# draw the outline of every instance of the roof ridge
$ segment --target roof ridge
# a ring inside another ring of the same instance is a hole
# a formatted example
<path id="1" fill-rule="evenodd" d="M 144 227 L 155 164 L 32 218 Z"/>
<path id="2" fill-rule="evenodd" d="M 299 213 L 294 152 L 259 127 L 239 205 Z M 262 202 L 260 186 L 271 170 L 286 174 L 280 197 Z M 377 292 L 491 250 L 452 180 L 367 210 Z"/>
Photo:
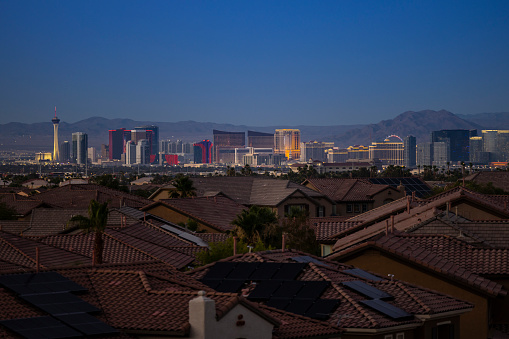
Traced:
<path id="1" fill-rule="evenodd" d="M 428 312 L 431 313 L 432 311 L 432 309 L 426 304 L 414 293 L 408 288 L 408 285 L 404 284 L 399 281 L 395 281 L 395 284 L 398 286 L 410 296 L 415 301 Z"/>
<path id="2" fill-rule="evenodd" d="M 154 259 L 159 261 L 163 261 L 163 260 L 152 255 L 138 248 L 131 244 L 125 242 L 106 232 L 103 233 L 103 234 L 120 243 L 124 245 L 142 253 Z M 121 233 L 121 232 L 111 229 L 108 231 L 112 231 Z M 167 264 L 173 267 L 174 266 L 170 264 L 165 262 Z M 163 246 L 158 246 L 161 247 Z"/>

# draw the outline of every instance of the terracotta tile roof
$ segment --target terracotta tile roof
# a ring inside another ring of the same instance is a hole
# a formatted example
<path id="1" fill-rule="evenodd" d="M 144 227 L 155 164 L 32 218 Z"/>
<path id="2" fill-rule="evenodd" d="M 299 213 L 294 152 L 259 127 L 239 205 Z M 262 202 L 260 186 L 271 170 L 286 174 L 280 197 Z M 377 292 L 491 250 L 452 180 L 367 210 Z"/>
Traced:
<path id="1" fill-rule="evenodd" d="M 481 172 L 477 172 L 473 174 L 466 177 L 465 178 L 466 181 L 472 181 L 479 184 L 485 184 L 492 183 L 494 187 L 500 188 L 509 193 L 509 172 L 505 171 L 483 171 Z"/>
<path id="2" fill-rule="evenodd" d="M 102 265 L 97 267 L 61 268 L 57 272 L 86 288 L 89 292 L 78 295 L 81 299 L 101 309 L 101 314 L 95 316 L 124 333 L 120 337 L 126 337 L 126 332 L 131 331 L 144 335 L 188 336 L 190 331 L 189 318 L 189 301 L 197 296 L 197 292 L 201 290 L 207 291 L 207 297 L 213 299 L 216 305 L 216 318 L 220 319 L 235 306 L 240 304 L 263 317 L 274 324 L 273 338 L 284 339 L 313 337 L 317 338 L 338 337 L 341 331 L 336 327 L 326 323 L 299 316 L 286 312 L 255 304 L 235 294 L 215 292 L 205 285 L 162 264 L 140 264 L 136 265 Z M 0 289 L 0 301 L 2 305 L 0 312 L 0 320 L 41 316 L 45 314 L 4 289 Z M 0 337 L 6 337 L 11 335 L 0 325 Z"/>
<path id="3" fill-rule="evenodd" d="M 333 237 L 336 235 L 344 232 L 356 226 L 362 222 L 358 221 L 353 221 L 331 222 L 322 222 L 317 220 L 315 221 L 310 221 L 310 225 L 314 228 L 317 240 L 321 243 L 334 243 L 338 240 Z"/>
<path id="4" fill-rule="evenodd" d="M 311 199 L 316 198 L 325 198 L 324 195 L 306 187 L 286 180 L 250 177 L 204 177 L 202 178 L 193 178 L 193 183 L 196 188 L 197 196 L 206 196 L 215 195 L 219 192 L 221 192 L 238 203 L 243 205 L 276 206 L 298 190 Z"/>
<path id="5" fill-rule="evenodd" d="M 186 242 L 175 238 L 175 236 L 148 226 L 140 226 L 138 223 L 124 229 L 107 229 L 104 234 L 104 244 L 103 261 L 110 263 L 123 263 L 155 260 L 159 260 L 178 268 L 182 268 L 194 262 L 194 257 L 184 253 L 189 252 L 186 247 L 192 247 L 194 252 L 203 248 L 190 245 Z M 58 235 L 45 237 L 40 240 L 44 243 L 86 256 L 91 260 L 93 249 L 94 240 L 92 232 L 88 234 Z M 177 246 L 172 248 L 170 244 Z M 137 230 L 140 235 L 136 235 Z M 146 227 L 145 231 L 142 227 Z"/>
<path id="6" fill-rule="evenodd" d="M 397 190 L 388 185 L 382 185 L 374 184 L 365 179 L 333 178 L 315 178 L 313 179 L 307 179 L 304 185 L 308 183 L 318 191 L 324 194 L 336 202 L 343 201 L 372 201 L 374 195 L 386 189 Z"/>
<path id="7" fill-rule="evenodd" d="M 195 233 L 195 235 L 203 240 L 208 243 L 224 242 L 225 241 L 230 237 L 230 235 L 225 233 Z"/>
<path id="8" fill-rule="evenodd" d="M 109 202 L 109 208 L 118 208 L 125 205 L 136 208 L 140 208 L 153 202 L 153 201 L 134 195 L 102 186 L 93 184 L 83 184 L 75 185 L 73 184 L 51 189 L 45 192 L 38 194 L 34 197 L 54 206 L 62 208 L 68 208 L 87 209 L 91 200 L 96 200 L 102 203 Z"/>
<path id="9" fill-rule="evenodd" d="M 231 223 L 242 211 L 247 209 L 246 207 L 228 198 L 220 196 L 210 198 L 206 197 L 194 198 L 168 199 L 162 199 L 142 209 L 143 210 L 150 210 L 150 208 L 161 204 L 177 211 L 191 218 L 198 220 L 207 225 L 222 232 L 231 231 L 234 227 Z"/>
<path id="10" fill-rule="evenodd" d="M 474 306 L 443 294 L 396 280 L 392 281 L 383 278 L 377 282 L 359 277 L 345 271 L 354 267 L 317 257 L 310 256 L 314 260 L 303 268 L 297 279 L 301 281 L 327 281 L 332 284 L 322 293 L 321 299 L 336 299 L 340 301 L 339 305 L 328 318 L 327 322 L 331 325 L 344 329 L 347 333 L 362 329 L 381 329 L 404 325 L 422 326 L 422 322 L 415 317 L 398 321 L 364 306 L 360 301 L 367 298 L 343 285 L 344 281 L 361 281 L 395 297 L 389 303 L 414 315 L 434 315 L 456 311 L 461 313 L 469 310 Z M 308 254 L 291 250 L 283 252 L 279 250 L 244 254 L 228 258 L 220 261 L 245 262 L 296 262 L 293 258 Z M 197 279 L 202 279 L 214 264 L 210 264 L 186 273 Z"/>
<path id="11" fill-rule="evenodd" d="M 22 234 L 24 230 L 28 229 L 30 226 L 30 221 L 20 220 L 0 220 L 0 231 L 3 231 L 8 232 L 14 234 Z"/>
<path id="12" fill-rule="evenodd" d="M 22 196 L 16 193 L 0 193 L 0 201 L 5 203 L 9 207 L 13 208 L 19 215 L 23 216 L 27 215 L 34 209 L 40 206 L 45 205 L 42 200 L 31 197 Z"/>
<path id="13" fill-rule="evenodd" d="M 26 267 L 36 267 L 36 248 L 39 248 L 39 258 L 41 267 L 45 267 L 49 268 L 66 265 L 82 265 L 87 263 L 91 260 L 88 257 L 59 248 L 38 242 L 32 239 L 22 237 L 4 232 L 0 232 L 0 251 L 2 259 L 14 264 Z"/>
<path id="14" fill-rule="evenodd" d="M 506 295 L 507 293 L 503 286 L 493 281 L 482 277 L 470 270 L 466 268 L 468 265 L 458 263 L 446 256 L 442 256 L 438 248 L 429 248 L 413 242 L 412 238 L 418 239 L 418 236 L 405 235 L 400 233 L 385 235 L 372 240 L 329 255 L 327 259 L 332 259 L 340 260 L 354 253 L 370 248 L 376 248 L 394 254 L 400 259 L 407 260 L 426 269 L 430 269 L 442 275 L 493 296 Z M 479 258 L 481 262 L 485 260 L 489 261 L 495 259 L 499 260 L 498 266 L 507 271 L 507 254 L 500 256 L 503 253 L 499 252 L 492 256 L 486 255 L 486 258 Z M 455 254 L 453 246 L 450 251 L 454 253 L 458 261 L 466 258 L 457 253 L 461 252 L 457 249 Z M 445 253 L 449 250 L 443 247 L 442 252 Z M 477 258 L 474 257 L 470 260 L 474 263 Z"/>

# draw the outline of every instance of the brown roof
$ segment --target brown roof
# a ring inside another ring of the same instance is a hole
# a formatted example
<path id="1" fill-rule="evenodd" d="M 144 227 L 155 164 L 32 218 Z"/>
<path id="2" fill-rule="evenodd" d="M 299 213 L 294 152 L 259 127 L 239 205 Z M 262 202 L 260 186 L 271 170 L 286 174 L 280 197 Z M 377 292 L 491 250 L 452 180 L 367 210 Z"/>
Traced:
<path id="1" fill-rule="evenodd" d="M 87 209 L 91 200 L 96 200 L 101 203 L 108 202 L 110 208 L 118 208 L 125 205 L 136 208 L 140 208 L 153 202 L 153 201 L 141 197 L 117 190 L 94 184 L 71 184 L 60 187 L 54 188 L 45 192 L 35 195 L 34 197 L 56 207 L 65 208 Z"/>
<path id="2" fill-rule="evenodd" d="M 277 206 L 286 199 L 297 191 L 301 192 L 310 199 L 317 198 L 327 198 L 322 194 L 306 187 L 287 180 L 251 177 L 205 177 L 201 178 L 193 178 L 193 183 L 196 188 L 197 196 L 205 196 L 216 195 L 221 192 L 238 203 L 245 205 L 272 206 Z"/>
<path id="3" fill-rule="evenodd" d="M 469 286 L 473 288 L 493 296 L 506 295 L 507 293 L 503 286 L 491 280 L 482 277 L 465 267 L 469 265 L 461 265 L 455 262 L 453 258 L 449 259 L 440 255 L 439 248 L 428 248 L 412 241 L 412 236 L 398 233 L 393 234 L 389 234 L 341 251 L 335 252 L 327 257 L 329 259 L 341 260 L 353 254 L 367 249 L 376 248 L 385 252 L 395 255 L 401 260 L 409 261 L 426 269 L 432 270 L 441 275 Z M 507 264 L 507 256 L 499 257 L 501 267 Z M 486 256 L 486 259 L 480 258 L 480 261 L 487 260 L 493 260 L 499 253 L 495 253 L 495 257 Z M 449 250 L 445 248 L 440 252 L 445 253 Z M 471 260 L 475 261 L 478 257 L 472 257 Z M 456 248 L 457 253 L 461 252 Z M 456 249 L 451 248 L 452 252 Z M 505 259 L 505 262 L 501 262 Z"/>
<path id="4" fill-rule="evenodd" d="M 194 255 L 189 254 L 204 249 L 169 233 L 141 222 L 124 228 L 116 229 L 106 229 L 104 236 L 104 246 L 103 261 L 109 263 L 124 263 L 155 260 L 159 260 L 176 268 L 180 269 L 194 262 Z M 93 234 L 68 234 L 49 236 L 41 239 L 42 242 L 91 258 L 92 254 L 94 241 Z"/>
<path id="5" fill-rule="evenodd" d="M 32 210 L 40 206 L 47 205 L 40 199 L 35 199 L 37 198 L 23 196 L 16 193 L 0 193 L 0 201 L 5 203 L 9 207 L 14 209 L 18 215 L 24 216 L 29 214 Z"/>
<path id="6" fill-rule="evenodd" d="M 247 209 L 246 207 L 228 198 L 221 196 L 217 196 L 215 197 L 188 198 L 172 199 L 162 199 L 142 209 L 143 210 L 150 210 L 153 206 L 162 205 L 166 206 L 192 218 L 200 221 L 205 224 L 222 232 L 228 231 L 232 230 L 234 226 L 231 224 L 243 210 Z"/>
<path id="7" fill-rule="evenodd" d="M 304 281 L 327 281 L 331 283 L 321 296 L 322 299 L 335 299 L 340 300 L 339 305 L 328 318 L 327 322 L 331 325 L 338 326 L 354 333 L 356 329 L 379 329 L 400 326 L 405 324 L 410 325 L 421 326 L 422 322 L 416 318 L 407 319 L 398 321 L 364 306 L 360 301 L 367 298 L 342 284 L 347 281 L 361 281 L 395 297 L 389 303 L 414 315 L 437 315 L 444 313 L 456 311 L 460 312 L 470 310 L 473 305 L 428 289 L 422 288 L 400 281 L 392 281 L 382 278 L 378 282 L 362 278 L 344 271 L 353 267 L 306 254 L 298 251 L 289 250 L 284 252 L 280 251 L 253 252 L 228 258 L 220 261 L 243 262 L 298 262 L 293 258 L 305 256 L 312 258 L 312 262 L 307 263 L 295 280 Z M 200 280 L 215 264 L 210 264 L 186 273 Z"/>
<path id="8" fill-rule="evenodd" d="M 197 296 L 197 292 L 202 290 L 207 291 L 207 297 L 215 300 L 216 310 L 216 318 L 220 319 L 235 306 L 240 304 L 275 324 L 273 338 L 326 338 L 332 335 L 339 336 L 340 330 L 336 327 L 329 324 L 266 307 L 260 307 L 235 294 L 215 292 L 205 285 L 164 265 L 153 263 L 152 264 L 124 265 L 102 265 L 97 267 L 65 268 L 57 270 L 57 272 L 86 288 L 88 292 L 78 295 L 81 299 L 99 308 L 103 312 L 95 317 L 124 333 L 131 331 L 148 335 L 188 336 L 190 331 L 189 318 L 189 301 Z M 0 320 L 25 318 L 41 316 L 45 314 L 14 295 L 6 289 L 0 289 L 0 301 L 2 305 L 0 312 Z M 0 325 L 0 337 L 6 337 L 12 334 Z"/>
<path id="9" fill-rule="evenodd" d="M 396 189 L 388 185 L 384 185 L 374 184 L 365 179 L 333 178 L 315 178 L 311 179 L 307 179 L 304 185 L 308 183 L 318 191 L 324 194 L 336 202 L 345 201 L 372 201 L 375 194 L 387 189 L 397 191 Z"/>
<path id="10" fill-rule="evenodd" d="M 480 172 L 477 172 L 473 174 L 466 177 L 465 178 L 466 181 L 472 181 L 478 184 L 485 184 L 492 183 L 494 187 L 502 189 L 507 192 L 509 192 L 509 172 L 505 171 L 484 171 Z"/>

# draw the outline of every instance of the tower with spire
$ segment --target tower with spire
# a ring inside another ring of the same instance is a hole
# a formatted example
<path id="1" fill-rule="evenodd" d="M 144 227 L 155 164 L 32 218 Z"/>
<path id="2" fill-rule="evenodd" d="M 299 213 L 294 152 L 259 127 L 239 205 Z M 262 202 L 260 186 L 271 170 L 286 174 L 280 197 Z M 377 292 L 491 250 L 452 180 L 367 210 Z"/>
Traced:
<path id="1" fill-rule="evenodd" d="M 57 118 L 56 111 L 56 105 L 55 108 L 55 115 L 53 119 L 52 119 L 54 130 L 54 139 L 53 156 L 53 160 L 54 162 L 58 162 L 59 160 L 59 151 L 58 132 L 58 128 L 60 120 L 60 119 Z"/>

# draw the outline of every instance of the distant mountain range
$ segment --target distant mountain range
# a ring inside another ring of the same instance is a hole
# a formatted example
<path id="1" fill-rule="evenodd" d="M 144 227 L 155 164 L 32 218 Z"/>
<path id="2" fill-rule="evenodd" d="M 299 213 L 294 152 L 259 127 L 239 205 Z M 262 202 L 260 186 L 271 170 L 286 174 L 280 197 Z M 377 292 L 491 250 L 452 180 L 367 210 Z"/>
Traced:
<path id="1" fill-rule="evenodd" d="M 302 141 L 334 141 L 336 146 L 345 147 L 352 145 L 370 145 L 372 141 L 381 141 L 390 135 L 397 135 L 403 138 L 408 135 L 413 135 L 417 138 L 417 142 L 429 141 L 430 132 L 435 130 L 448 129 L 475 129 L 479 130 L 486 129 L 509 129 L 509 113 L 484 113 L 472 115 L 457 115 L 444 110 L 439 111 L 425 110 L 417 112 L 410 111 L 405 112 L 390 120 L 383 120 L 376 124 L 360 125 L 310 126 L 278 126 L 256 127 L 251 126 L 184 121 L 171 123 L 167 122 L 136 121 L 129 119 L 108 119 L 100 117 L 94 117 L 70 124 L 62 121 L 59 126 L 59 141 L 71 140 L 71 134 L 78 131 L 87 133 L 89 137 L 89 145 L 98 147 L 102 144 L 109 144 L 108 130 L 123 127 L 129 129 L 142 125 L 147 125 L 151 124 L 159 126 L 160 139 L 179 139 L 189 142 L 194 142 L 206 139 L 212 139 L 212 130 L 235 131 L 245 131 L 250 130 L 262 132 L 273 132 L 277 128 L 297 128 L 301 130 Z M 53 131 L 52 122 L 47 122 L 27 124 L 19 123 L 0 124 L 0 151 L 18 150 L 37 151 L 51 151 L 53 142 Z"/>

